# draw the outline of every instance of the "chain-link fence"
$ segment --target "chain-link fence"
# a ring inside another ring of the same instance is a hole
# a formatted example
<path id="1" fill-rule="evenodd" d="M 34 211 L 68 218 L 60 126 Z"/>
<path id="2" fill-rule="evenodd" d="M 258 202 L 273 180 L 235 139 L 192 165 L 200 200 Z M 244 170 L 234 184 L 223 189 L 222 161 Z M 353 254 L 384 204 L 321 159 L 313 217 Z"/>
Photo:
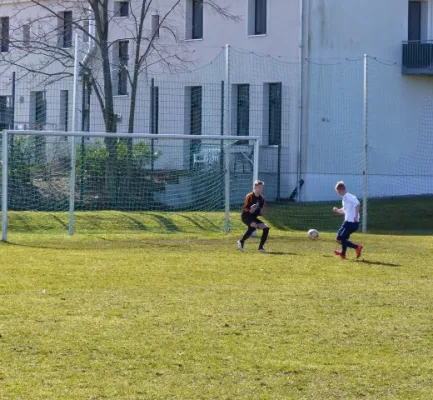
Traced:
<path id="1" fill-rule="evenodd" d="M 143 70 L 135 83 L 125 71 L 129 64 L 114 68 L 109 78 L 112 96 L 108 96 L 103 75 L 90 78 L 81 70 L 75 91 L 77 104 L 73 104 L 74 87 L 72 75 L 58 80 L 36 75 L 1 76 L 3 83 L 0 95 L 0 121 L 2 129 L 71 130 L 73 110 L 76 106 L 76 130 L 96 132 L 253 136 L 260 136 L 259 176 L 266 182 L 266 198 L 283 204 L 289 211 L 287 220 L 277 221 L 281 227 L 326 229 L 329 225 L 328 206 L 337 199 L 333 188 L 337 180 L 344 180 L 351 191 L 359 197 L 369 199 L 370 210 L 368 224 L 375 230 L 387 231 L 403 229 L 417 230 L 416 219 L 424 220 L 419 230 L 425 231 L 433 228 L 427 205 L 433 190 L 433 83 L 426 78 L 402 76 L 400 66 L 370 57 L 348 60 L 305 60 L 302 64 L 280 57 L 258 54 L 226 47 L 208 65 L 182 72 L 152 72 L 151 68 Z M 251 158 L 244 151 L 234 163 L 234 171 L 244 172 L 251 168 Z M 50 159 L 52 146 L 42 140 L 34 145 Z M 189 149 L 191 161 L 204 156 L 193 143 Z M 83 151 L 87 151 L 89 138 L 80 139 Z M 151 160 L 149 169 L 162 170 L 161 166 Z M 185 169 L 193 168 L 192 161 Z"/>

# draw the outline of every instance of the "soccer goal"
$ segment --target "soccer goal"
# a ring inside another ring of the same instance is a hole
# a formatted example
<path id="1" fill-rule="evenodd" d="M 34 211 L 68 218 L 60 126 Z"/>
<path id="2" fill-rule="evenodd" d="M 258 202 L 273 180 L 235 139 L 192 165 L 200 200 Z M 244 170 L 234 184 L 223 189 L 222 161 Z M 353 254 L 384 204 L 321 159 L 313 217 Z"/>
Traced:
<path id="1" fill-rule="evenodd" d="M 36 229 L 50 233 L 57 220 L 70 235 L 89 229 L 89 220 L 94 220 L 92 227 L 101 232 L 107 227 L 119 228 L 123 224 L 126 233 L 132 225 L 138 231 L 172 232 L 176 230 L 176 224 L 167 215 L 181 215 L 197 228 L 225 232 L 230 231 L 230 211 L 240 206 L 246 193 L 251 190 L 253 181 L 258 178 L 259 138 L 253 137 L 206 135 L 123 134 L 46 131 L 4 131 L 2 139 L 2 239 L 6 242 L 10 230 L 24 232 Z M 145 213 L 153 221 L 147 225 L 138 219 L 146 218 Z"/>

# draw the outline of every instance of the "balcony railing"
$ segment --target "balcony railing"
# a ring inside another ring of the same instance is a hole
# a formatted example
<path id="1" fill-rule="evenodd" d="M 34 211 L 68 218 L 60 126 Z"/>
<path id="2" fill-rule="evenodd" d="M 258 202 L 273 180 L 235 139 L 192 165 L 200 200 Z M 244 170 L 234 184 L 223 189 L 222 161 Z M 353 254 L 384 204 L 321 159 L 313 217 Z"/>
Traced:
<path id="1" fill-rule="evenodd" d="M 429 75 L 433 75 L 433 41 L 411 41 L 407 42 L 403 42 L 402 63 L 402 74 Z"/>

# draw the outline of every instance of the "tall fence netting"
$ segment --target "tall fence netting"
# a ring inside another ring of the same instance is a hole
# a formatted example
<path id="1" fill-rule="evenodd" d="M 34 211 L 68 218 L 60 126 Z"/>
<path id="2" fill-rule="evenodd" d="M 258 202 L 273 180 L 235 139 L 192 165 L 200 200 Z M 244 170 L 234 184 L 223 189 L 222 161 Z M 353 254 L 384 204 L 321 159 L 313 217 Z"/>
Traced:
<path id="1" fill-rule="evenodd" d="M 433 230 L 432 216 L 429 205 L 433 191 L 433 83 L 426 77 L 402 76 L 400 66 L 371 57 L 367 59 L 367 81 L 364 80 L 365 62 L 364 58 L 333 60 L 306 60 L 302 63 L 282 57 L 256 54 L 231 47 L 228 53 L 223 49 L 208 65 L 186 72 L 158 73 L 147 70 L 140 75 L 134 112 L 132 116 L 130 90 L 121 95 L 113 93 L 117 134 L 130 133 L 260 136 L 259 178 L 265 180 L 265 194 L 270 206 L 269 220 L 282 229 L 334 229 L 340 221 L 330 211 L 339 201 L 334 191 L 335 181 L 344 180 L 350 191 L 362 200 L 365 193 L 368 197 L 368 226 L 371 231 L 384 232 L 412 231 L 429 232 Z M 229 167 L 223 164 L 219 145 L 198 141 L 170 144 L 160 141 L 118 139 L 112 152 L 104 139 L 77 138 L 76 209 L 83 212 L 156 212 L 165 213 L 185 210 L 224 214 L 224 170 L 231 168 L 230 207 L 234 213 L 239 213 L 243 196 L 251 190 L 253 149 L 251 143 L 239 141 L 229 144 L 233 150 Z M 21 221 L 25 221 L 27 212 L 44 211 L 67 213 L 71 139 L 13 135 L 14 141 L 9 143 L 10 161 L 10 208 L 15 209 Z M 17 73 L 13 119 L 11 115 L 11 80 L 8 76 L 0 90 L 0 120 L 2 129 L 72 130 L 72 78 L 49 82 L 42 76 L 22 76 Z M 89 132 L 105 132 L 108 125 L 92 86 L 81 77 L 78 85 L 76 129 Z M 11 227 L 23 231 L 30 228 L 21 223 Z M 304 88 L 300 97 L 300 73 L 304 76 Z M 116 179 L 107 179 L 106 168 Z"/>

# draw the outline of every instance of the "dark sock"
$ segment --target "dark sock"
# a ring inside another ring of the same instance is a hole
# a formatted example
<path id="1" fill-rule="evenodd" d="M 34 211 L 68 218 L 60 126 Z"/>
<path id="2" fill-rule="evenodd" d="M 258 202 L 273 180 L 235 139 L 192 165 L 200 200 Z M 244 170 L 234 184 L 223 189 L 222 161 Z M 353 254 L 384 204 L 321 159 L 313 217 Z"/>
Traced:
<path id="1" fill-rule="evenodd" d="M 248 227 L 248 228 L 243 237 L 241 240 L 242 243 L 244 243 L 251 235 L 256 229 L 257 228 Z"/>
<path id="2" fill-rule="evenodd" d="M 342 244 L 342 255 L 345 255 L 347 250 L 347 246 L 344 244 Z"/>
<path id="3" fill-rule="evenodd" d="M 263 248 L 264 244 L 265 244 L 268 237 L 269 232 L 270 228 L 266 228 L 262 230 L 264 231 L 263 232 L 260 243 L 259 248 Z"/>
<path id="4" fill-rule="evenodd" d="M 359 246 L 355 244 L 348 240 L 345 240 L 344 242 L 344 246 L 354 249 L 355 249 Z"/>

